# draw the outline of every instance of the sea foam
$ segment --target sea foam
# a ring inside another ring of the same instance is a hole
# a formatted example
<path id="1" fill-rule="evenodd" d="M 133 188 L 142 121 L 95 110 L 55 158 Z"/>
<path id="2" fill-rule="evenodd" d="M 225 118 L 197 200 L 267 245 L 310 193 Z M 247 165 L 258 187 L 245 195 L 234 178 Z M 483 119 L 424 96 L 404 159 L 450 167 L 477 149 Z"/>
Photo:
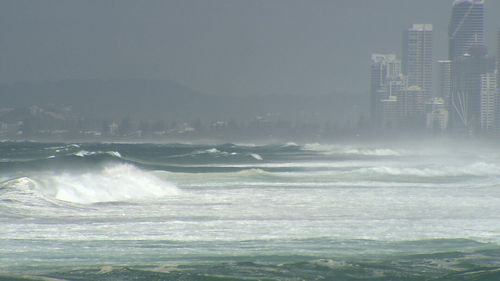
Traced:
<path id="1" fill-rule="evenodd" d="M 254 153 L 251 153 L 250 156 L 255 159 L 261 161 L 263 160 L 262 156 L 258 154 Z"/>
<path id="2" fill-rule="evenodd" d="M 153 172 L 144 171 L 130 164 L 115 164 L 106 166 L 100 170 L 91 172 L 78 173 L 74 172 L 68 172 L 60 174 L 51 174 L 47 173 L 38 175 L 31 178 L 23 178 L 10 181 L 2 184 L 3 187 L 18 190 L 28 189 L 33 190 L 45 197 L 73 203 L 84 204 L 89 204 L 105 202 L 124 202 L 148 200 L 152 200 L 164 197 L 178 194 L 180 191 L 175 185 L 160 178 Z"/>
<path id="3" fill-rule="evenodd" d="M 500 167 L 494 164 L 482 162 L 478 162 L 467 165 L 458 167 L 454 166 L 428 167 L 391 167 L 383 166 L 366 168 L 362 168 L 356 171 L 359 174 L 363 174 L 367 175 L 371 174 L 375 174 L 393 176 L 406 176 L 429 177 L 446 177 L 469 176 L 474 176 L 478 177 L 483 176 L 500 176 Z"/>
<path id="4" fill-rule="evenodd" d="M 120 158 L 122 157 L 120 153 L 116 151 L 91 151 L 81 150 L 73 154 L 72 155 L 80 157 L 84 157 L 88 156 L 97 155 L 107 154 L 114 157 Z"/>
<path id="5" fill-rule="evenodd" d="M 407 154 L 407 152 L 403 151 L 385 148 L 363 148 L 347 146 L 334 145 L 330 145 L 314 143 L 304 145 L 304 150 L 322 152 L 326 154 L 344 154 L 349 155 L 372 156 L 402 156 L 403 154 Z"/>

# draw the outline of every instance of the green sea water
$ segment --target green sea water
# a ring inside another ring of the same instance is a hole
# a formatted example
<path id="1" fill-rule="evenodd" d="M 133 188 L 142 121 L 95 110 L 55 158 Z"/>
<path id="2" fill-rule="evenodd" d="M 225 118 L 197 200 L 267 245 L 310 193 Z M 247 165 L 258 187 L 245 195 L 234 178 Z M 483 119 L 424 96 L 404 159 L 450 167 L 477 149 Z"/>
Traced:
<path id="1" fill-rule="evenodd" d="M 124 144 L 108 143 L 65 144 L 24 142 L 0 142 L 0 280 L 500 280 L 500 153 L 493 145 L 471 146 L 448 144 L 428 146 L 285 144 L 263 145 Z"/>

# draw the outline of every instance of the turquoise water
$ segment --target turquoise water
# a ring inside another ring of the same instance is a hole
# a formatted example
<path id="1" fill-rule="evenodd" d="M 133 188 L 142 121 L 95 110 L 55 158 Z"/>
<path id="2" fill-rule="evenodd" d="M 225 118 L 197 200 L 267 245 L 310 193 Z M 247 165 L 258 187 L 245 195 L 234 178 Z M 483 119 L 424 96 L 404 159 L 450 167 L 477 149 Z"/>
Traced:
<path id="1" fill-rule="evenodd" d="M 443 143 L 437 147 L 429 145 L 412 146 L 289 144 L 264 145 L 112 144 L 55 144 L 2 142 L 0 146 L 0 280 L 314 280 L 500 280 L 500 152 L 493 146 L 465 146 Z"/>

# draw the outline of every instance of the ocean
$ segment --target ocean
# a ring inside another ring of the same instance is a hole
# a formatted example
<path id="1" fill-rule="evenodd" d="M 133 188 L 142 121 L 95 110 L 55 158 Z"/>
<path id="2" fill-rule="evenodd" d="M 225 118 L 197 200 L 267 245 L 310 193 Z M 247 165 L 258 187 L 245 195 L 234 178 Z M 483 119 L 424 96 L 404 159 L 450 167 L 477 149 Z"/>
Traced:
<path id="1" fill-rule="evenodd" d="M 25 142 L 0 142 L 0 280 L 395 280 L 500 280 L 500 150 L 494 145 L 463 145 L 444 142 L 408 145 L 303 144 L 241 145 L 78 143 L 68 144 Z"/>

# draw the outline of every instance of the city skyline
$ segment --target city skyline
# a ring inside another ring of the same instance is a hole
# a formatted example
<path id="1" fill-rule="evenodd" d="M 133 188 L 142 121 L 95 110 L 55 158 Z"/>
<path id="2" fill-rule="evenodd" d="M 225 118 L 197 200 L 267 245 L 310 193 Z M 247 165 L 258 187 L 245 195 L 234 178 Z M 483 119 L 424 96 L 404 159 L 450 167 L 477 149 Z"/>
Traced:
<path id="1" fill-rule="evenodd" d="M 249 74 L 244 78 L 255 83 L 251 93 L 238 92 L 227 96 L 222 92 L 210 93 L 209 87 L 199 91 L 176 80 L 153 78 L 107 79 L 109 78 L 51 80 L 22 83 L 0 83 L 1 95 L 6 101 L 0 109 L 0 125 L 10 132 L 19 132 L 23 123 L 38 118 L 50 118 L 56 124 L 64 123 L 64 128 L 83 123 L 94 131 L 100 130 L 100 122 L 119 123 L 124 120 L 132 120 L 137 130 L 142 121 L 153 123 L 159 120 L 190 125 L 197 119 L 206 120 L 207 124 L 228 123 L 235 120 L 244 124 L 274 122 L 300 125 L 302 121 L 317 129 L 315 134 L 320 136 L 331 127 L 348 128 L 351 135 L 376 134 L 378 129 L 429 131 L 453 131 L 467 134 L 488 132 L 500 123 L 496 121 L 497 95 L 491 91 L 493 83 L 499 79 L 482 79 L 491 75 L 496 67 L 492 56 L 496 46 L 484 44 L 492 40 L 486 31 L 489 11 L 495 4 L 479 0 L 449 0 L 446 9 L 436 2 L 436 9 L 447 22 L 446 34 L 442 23 L 436 25 L 434 20 L 420 20 L 425 13 L 416 9 L 403 25 L 396 19 L 391 27 L 380 25 L 370 33 L 370 37 L 354 26 L 349 34 L 373 44 L 355 44 L 350 40 L 342 40 L 347 33 L 338 33 L 334 29 L 326 38 L 322 32 L 307 34 L 332 41 L 322 47 L 328 47 L 332 58 L 337 56 L 347 59 L 348 63 L 334 63 L 326 59 L 319 62 L 312 45 L 303 56 L 292 56 L 316 65 L 328 62 L 328 67 L 340 70 L 341 75 L 323 72 L 328 83 L 304 83 L 285 72 L 290 70 L 304 73 L 303 78 L 317 70 L 307 66 L 282 68 L 275 64 L 272 73 L 265 73 L 271 69 L 263 66 L 258 73 L 272 79 L 272 74 L 285 75 L 292 83 L 286 85 L 294 90 L 263 93 L 258 90 L 259 79 Z M 346 10 L 360 14 L 367 12 L 368 7 L 338 1 L 335 12 Z M 389 3 L 396 7 L 411 8 L 413 4 L 403 1 L 380 0 L 372 12 L 383 15 L 378 9 Z M 35 131 L 58 131 L 51 122 L 41 122 Z M 43 6 L 30 6 L 34 15 L 56 3 L 49 0 Z M 361 53 L 356 48 L 371 48 L 371 65 Z M 0 69 L 9 63 L 8 52 L 0 52 Z M 347 43 L 352 51 L 339 54 L 334 49 Z M 266 33 L 260 29 L 247 43 L 256 42 Z M 318 8 L 325 4 L 317 2 L 311 12 L 327 12 Z M 124 50 L 143 41 L 139 40 L 115 50 Z M 231 37 L 214 43 L 235 44 Z M 253 7 L 258 11 L 269 6 L 263 2 Z M 352 86 L 343 90 L 337 79 Z M 236 81 L 227 76 L 223 84 L 228 85 Z M 348 77 L 350 72 L 356 72 L 356 79 L 340 79 Z M 12 71 L 28 66 L 18 62 Z M 10 5 L 14 8 L 26 5 L 21 1 Z M 131 97 L 143 94 L 149 98 L 142 100 Z M 121 104 L 117 109 L 109 110 L 104 109 L 115 104 Z M 400 8 L 394 17 L 409 12 Z M 22 62 L 40 65 L 26 57 Z M 389 38 L 384 34 L 393 29 L 397 29 Z M 296 48 L 294 41 L 288 41 L 287 47 Z M 124 100 L 132 101 L 136 106 L 124 105 Z M 82 54 L 72 45 L 75 57 Z M 221 74 L 215 68 L 206 74 Z M 272 87 L 279 85 L 281 79 L 275 79 Z M 167 57 L 171 49 L 166 48 L 162 51 Z M 266 103 L 263 98 L 278 102 L 274 104 Z M 69 58 L 66 66 L 74 71 Z M 262 59 L 256 52 L 251 58 Z M 336 20 L 342 23 L 345 18 L 339 16 Z M 363 65 L 359 68 L 358 59 L 363 59 Z M 379 52 L 381 46 L 385 46 L 386 52 Z M 329 91 L 318 91 L 318 85 Z M 184 8 L 193 12 L 191 4 Z M 84 98 L 90 96 L 95 105 Z M 204 59 L 213 58 L 205 52 Z M 290 26 L 281 30 L 293 31 Z M 46 74 L 51 73 L 49 62 Z M 61 39 L 62 45 L 71 43 Z M 52 40 L 43 40 L 48 44 L 53 44 Z M 449 50 L 450 54 L 442 53 L 443 49 Z M 292 87 L 293 83 L 298 83 L 301 87 Z M 57 8 L 68 8 L 65 3 Z M 142 107 L 155 110 L 141 111 Z M 377 43 L 383 37 L 384 45 Z M 310 44 L 317 44 L 315 40 L 309 40 Z M 127 98 L 118 96 L 126 92 Z M 128 7 L 128 2 L 118 8 Z M 358 23 L 368 29 L 373 27 Z M 0 82 L 7 77 L 0 75 Z M 52 111 L 58 107 L 65 110 Z M 135 37 L 137 30 L 130 33 Z M 123 102 L 114 103 L 117 98 Z"/>
<path id="2" fill-rule="evenodd" d="M 498 85 L 498 60 L 488 54 L 488 48 L 485 44 L 484 36 L 485 4 L 483 0 L 457 0 L 452 3 L 448 37 L 449 41 L 449 49 L 448 60 L 439 59 L 435 60 L 433 56 L 433 24 L 414 24 L 402 34 L 402 72 L 398 75 L 390 75 L 380 67 L 388 64 L 388 61 L 377 62 L 372 54 L 371 75 L 371 95 L 370 102 L 372 110 L 373 124 L 381 129 L 391 129 L 418 130 L 424 127 L 435 132 L 438 124 L 439 131 L 465 135 L 500 135 L 500 92 Z M 433 77 L 438 77 L 438 85 L 434 90 L 432 86 Z M 438 66 L 438 75 L 433 75 L 433 64 Z M 398 86 L 395 92 L 392 86 L 394 82 Z M 498 52 L 500 41 L 496 47 Z M 385 58 L 384 54 L 378 57 Z M 394 55 L 393 60 L 398 60 Z"/>
<path id="3" fill-rule="evenodd" d="M 302 1 L 298 0 L 250 1 L 213 0 L 209 4 L 199 0 L 167 1 L 145 0 L 139 5 L 136 1 L 124 0 L 117 6 L 110 0 L 71 1 L 57 0 L 34 1 L 18 0 L 6 0 L 0 2 L 0 10 L 2 42 L 0 46 L 0 83 L 97 79 L 146 79 L 173 80 L 206 95 L 261 95 L 282 94 L 311 96 L 346 92 L 363 96 L 369 92 L 369 82 L 358 78 L 369 74 L 365 63 L 372 53 L 389 53 L 395 51 L 400 56 L 401 32 L 415 23 L 430 23 L 435 27 L 434 58 L 448 59 L 448 31 L 450 7 L 454 0 L 424 0 L 418 1 L 400 0 Z M 494 13 L 500 9 L 500 1 L 486 1 L 485 24 L 487 45 L 493 46 L 500 20 Z"/>

